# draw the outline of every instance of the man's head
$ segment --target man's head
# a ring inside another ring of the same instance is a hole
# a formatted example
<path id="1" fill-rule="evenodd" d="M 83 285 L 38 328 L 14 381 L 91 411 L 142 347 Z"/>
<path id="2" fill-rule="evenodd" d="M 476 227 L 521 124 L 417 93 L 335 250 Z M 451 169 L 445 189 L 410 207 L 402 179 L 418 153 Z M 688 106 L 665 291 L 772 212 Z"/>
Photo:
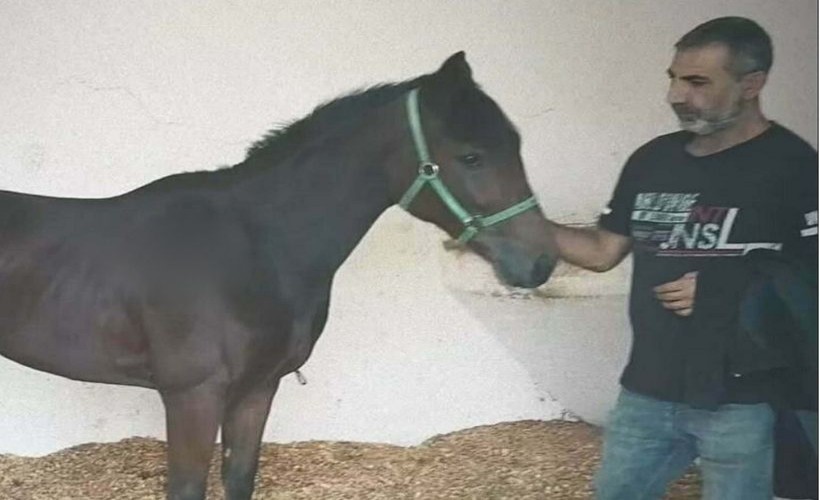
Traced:
<path id="1" fill-rule="evenodd" d="M 668 71 L 670 78 L 668 100 L 678 116 L 682 128 L 700 135 L 706 135 L 732 127 L 746 116 L 759 112 L 759 94 L 764 85 L 773 60 L 772 44 L 769 36 L 756 22 L 738 17 L 725 17 L 712 20 L 700 25 L 685 35 L 675 44 L 676 54 Z"/>

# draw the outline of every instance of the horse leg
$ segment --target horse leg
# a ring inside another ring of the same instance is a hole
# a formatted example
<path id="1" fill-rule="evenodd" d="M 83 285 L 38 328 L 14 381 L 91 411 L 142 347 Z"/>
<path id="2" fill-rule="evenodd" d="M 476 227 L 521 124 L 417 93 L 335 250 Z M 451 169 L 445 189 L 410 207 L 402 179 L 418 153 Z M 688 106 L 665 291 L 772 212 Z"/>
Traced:
<path id="1" fill-rule="evenodd" d="M 224 385 L 206 382 L 196 387 L 180 391 L 161 393 L 166 412 L 168 449 L 168 473 L 167 496 L 168 500 L 204 500 L 206 493 L 207 475 L 217 432 L 224 409 Z"/>
<path id="2" fill-rule="evenodd" d="M 263 430 L 269 414 L 271 403 L 279 384 L 279 379 L 259 384 L 229 403 L 222 426 L 222 443 L 223 449 L 222 478 L 227 500 L 250 500 L 253 492 Z"/>

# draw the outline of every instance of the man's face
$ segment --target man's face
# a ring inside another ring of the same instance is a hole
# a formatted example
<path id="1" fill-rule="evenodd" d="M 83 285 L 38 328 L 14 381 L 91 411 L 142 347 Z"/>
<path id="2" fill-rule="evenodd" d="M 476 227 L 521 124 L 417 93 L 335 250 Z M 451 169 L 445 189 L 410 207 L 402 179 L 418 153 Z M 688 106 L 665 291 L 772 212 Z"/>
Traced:
<path id="1" fill-rule="evenodd" d="M 742 110 L 743 100 L 743 88 L 741 82 L 729 72 L 730 53 L 727 47 L 717 44 L 688 49 L 677 52 L 668 71 L 670 82 L 667 99 L 678 117 L 681 128 L 699 135 L 707 135 L 729 128 L 734 125 Z"/>

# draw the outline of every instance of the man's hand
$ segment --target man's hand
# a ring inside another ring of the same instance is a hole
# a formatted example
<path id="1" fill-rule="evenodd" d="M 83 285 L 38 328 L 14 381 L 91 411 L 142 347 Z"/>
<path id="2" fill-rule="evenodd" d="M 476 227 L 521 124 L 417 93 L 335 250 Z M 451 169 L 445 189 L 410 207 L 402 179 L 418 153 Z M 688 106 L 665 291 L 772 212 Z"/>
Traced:
<path id="1" fill-rule="evenodd" d="M 680 278 L 674 281 L 663 284 L 653 288 L 656 297 L 666 309 L 670 310 L 680 316 L 687 317 L 693 313 L 697 276 L 697 272 L 690 272 L 685 274 Z"/>

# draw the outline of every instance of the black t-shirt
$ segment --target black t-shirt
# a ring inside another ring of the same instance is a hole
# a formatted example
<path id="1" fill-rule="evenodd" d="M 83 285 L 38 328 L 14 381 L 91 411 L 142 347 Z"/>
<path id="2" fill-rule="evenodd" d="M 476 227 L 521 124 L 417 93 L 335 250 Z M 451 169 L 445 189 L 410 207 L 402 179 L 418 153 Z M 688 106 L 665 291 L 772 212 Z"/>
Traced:
<path id="1" fill-rule="evenodd" d="M 706 262 L 715 263 L 717 259 L 734 259 L 760 248 L 786 252 L 801 259 L 817 259 L 817 153 L 812 147 L 786 128 L 773 122 L 764 133 L 724 151 L 701 157 L 691 155 L 684 148 L 692 138 L 692 133 L 678 132 L 658 137 L 637 150 L 626 163 L 609 205 L 600 218 L 599 225 L 605 229 L 632 238 L 634 263 L 629 311 L 633 329 L 633 342 L 629 361 L 620 382 L 628 389 L 664 400 L 684 401 L 687 359 L 691 320 L 664 309 L 653 293 L 653 287 L 679 278 L 687 272 L 700 270 Z M 730 380 L 730 390 L 723 402 L 753 402 L 767 397 Z M 738 304 L 732 296 L 724 306 L 737 311 Z"/>

